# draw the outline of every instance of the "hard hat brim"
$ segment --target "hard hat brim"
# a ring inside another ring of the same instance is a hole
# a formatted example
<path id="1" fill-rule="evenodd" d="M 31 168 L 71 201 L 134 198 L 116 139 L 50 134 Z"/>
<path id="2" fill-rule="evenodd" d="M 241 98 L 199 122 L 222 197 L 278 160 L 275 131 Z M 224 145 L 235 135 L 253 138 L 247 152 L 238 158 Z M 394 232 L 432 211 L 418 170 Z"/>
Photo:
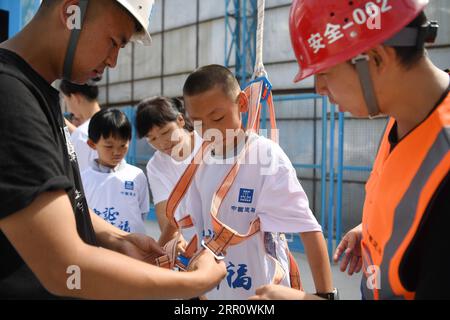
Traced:
<path id="1" fill-rule="evenodd" d="M 133 36 L 130 41 L 141 44 L 145 46 L 150 46 L 152 43 L 152 38 L 148 30 L 144 29 L 146 31 L 142 31 L 141 33 L 133 35 Z"/>

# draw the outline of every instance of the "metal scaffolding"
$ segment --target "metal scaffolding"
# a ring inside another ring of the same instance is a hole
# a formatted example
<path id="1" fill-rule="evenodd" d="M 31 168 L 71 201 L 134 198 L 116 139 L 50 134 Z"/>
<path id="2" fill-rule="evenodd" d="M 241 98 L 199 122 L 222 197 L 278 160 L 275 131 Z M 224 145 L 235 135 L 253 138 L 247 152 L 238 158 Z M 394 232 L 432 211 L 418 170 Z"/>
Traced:
<path id="1" fill-rule="evenodd" d="M 257 9 L 257 0 L 225 0 L 225 62 L 225 66 L 231 68 L 235 67 L 235 73 L 238 80 L 242 87 L 249 81 L 253 73 L 253 69 L 255 64 L 256 50 Z"/>

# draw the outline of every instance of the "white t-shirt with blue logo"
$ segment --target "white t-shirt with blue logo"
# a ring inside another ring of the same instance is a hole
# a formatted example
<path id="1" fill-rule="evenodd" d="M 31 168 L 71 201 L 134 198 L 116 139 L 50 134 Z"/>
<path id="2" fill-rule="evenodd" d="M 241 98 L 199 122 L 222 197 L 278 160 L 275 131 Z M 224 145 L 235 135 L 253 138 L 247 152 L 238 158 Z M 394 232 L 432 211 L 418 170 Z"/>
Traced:
<path id="1" fill-rule="evenodd" d="M 141 233 L 145 234 L 145 229 L 144 220 L 149 211 L 149 193 L 147 180 L 143 171 L 137 167 L 127 164 L 124 159 L 121 164 L 115 169 L 109 169 L 100 165 L 94 160 L 89 168 L 82 172 L 81 176 L 89 208 L 106 221 L 124 231 L 132 233 Z"/>
<path id="2" fill-rule="evenodd" d="M 263 137 L 253 134 L 248 137 L 252 142 L 234 183 L 230 189 L 219 210 L 219 220 L 242 234 L 246 234 L 251 221 L 259 217 L 262 231 L 240 244 L 228 248 L 225 260 L 228 274 L 218 287 L 207 293 L 207 299 L 245 299 L 254 294 L 259 286 L 270 283 L 275 272 L 275 265 L 266 253 L 266 251 L 278 260 L 285 271 L 285 277 L 280 284 L 290 286 L 288 258 L 286 252 L 286 241 L 282 233 L 302 233 L 322 230 L 310 209 L 307 197 L 297 178 L 296 172 L 287 156 L 277 144 Z M 224 160 L 210 154 L 205 156 L 204 163 L 198 170 L 186 196 L 187 210 L 192 216 L 197 233 L 200 238 L 213 235 L 210 213 L 211 202 L 214 194 L 231 168 L 234 160 L 232 155 Z"/>
<path id="3" fill-rule="evenodd" d="M 175 160 L 167 154 L 157 151 L 155 153 L 148 163 L 146 168 L 147 170 L 147 175 L 153 198 L 153 202 L 157 204 L 161 202 L 167 201 L 172 191 L 194 156 L 200 148 L 203 142 L 201 137 L 194 131 L 194 149 L 191 155 L 183 161 L 179 162 Z M 180 203 L 175 214 L 175 218 L 179 219 L 185 216 L 186 207 L 184 198 Z M 188 242 L 195 233 L 193 228 L 183 229 L 182 232 L 184 237 Z"/>

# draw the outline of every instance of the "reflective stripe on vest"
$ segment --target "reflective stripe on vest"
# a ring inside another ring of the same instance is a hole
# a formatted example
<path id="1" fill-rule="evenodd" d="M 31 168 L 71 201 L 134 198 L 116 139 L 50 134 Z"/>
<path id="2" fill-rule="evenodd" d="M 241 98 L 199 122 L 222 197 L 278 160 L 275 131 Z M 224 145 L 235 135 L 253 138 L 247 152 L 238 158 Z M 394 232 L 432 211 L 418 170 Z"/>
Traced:
<path id="1" fill-rule="evenodd" d="M 450 170 L 450 93 L 446 98 L 427 119 L 403 139 L 391 153 L 388 137 L 394 123 L 393 118 L 388 125 L 369 180 L 366 185 L 366 196 L 363 215 L 363 227 L 362 250 L 364 269 L 361 285 L 361 289 L 365 299 L 414 299 L 415 292 L 407 290 L 401 282 L 399 272 L 401 261 L 417 231 L 424 214 L 435 192 Z"/>

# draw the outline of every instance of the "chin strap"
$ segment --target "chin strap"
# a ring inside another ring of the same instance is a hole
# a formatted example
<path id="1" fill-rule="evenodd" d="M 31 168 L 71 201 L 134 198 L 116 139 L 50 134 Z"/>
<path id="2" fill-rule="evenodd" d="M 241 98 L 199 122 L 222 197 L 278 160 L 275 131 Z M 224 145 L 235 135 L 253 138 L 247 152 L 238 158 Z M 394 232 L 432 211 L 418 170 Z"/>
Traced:
<path id="1" fill-rule="evenodd" d="M 368 55 L 362 54 L 352 59 L 352 62 L 355 66 L 358 73 L 362 89 L 366 103 L 370 119 L 380 115 L 380 111 L 378 101 L 376 97 L 372 79 L 370 72 L 369 65 L 369 59 L 370 59 Z"/>
<path id="2" fill-rule="evenodd" d="M 437 22 L 433 21 L 429 21 L 419 28 L 407 27 L 403 29 L 383 44 L 392 47 L 412 47 L 423 48 L 426 43 L 432 43 L 436 41 L 439 26 Z M 381 115 L 377 98 L 376 97 L 373 83 L 369 67 L 369 56 L 366 54 L 361 54 L 350 61 L 355 65 L 357 70 L 370 118 L 374 118 Z"/>
<path id="3" fill-rule="evenodd" d="M 64 63 L 63 70 L 63 79 L 68 80 L 66 81 L 71 81 L 72 74 L 73 64 L 75 53 L 81 32 L 82 26 L 84 22 L 86 14 L 88 4 L 88 0 L 79 0 L 80 16 L 80 28 L 74 28 L 71 33 Z"/>

